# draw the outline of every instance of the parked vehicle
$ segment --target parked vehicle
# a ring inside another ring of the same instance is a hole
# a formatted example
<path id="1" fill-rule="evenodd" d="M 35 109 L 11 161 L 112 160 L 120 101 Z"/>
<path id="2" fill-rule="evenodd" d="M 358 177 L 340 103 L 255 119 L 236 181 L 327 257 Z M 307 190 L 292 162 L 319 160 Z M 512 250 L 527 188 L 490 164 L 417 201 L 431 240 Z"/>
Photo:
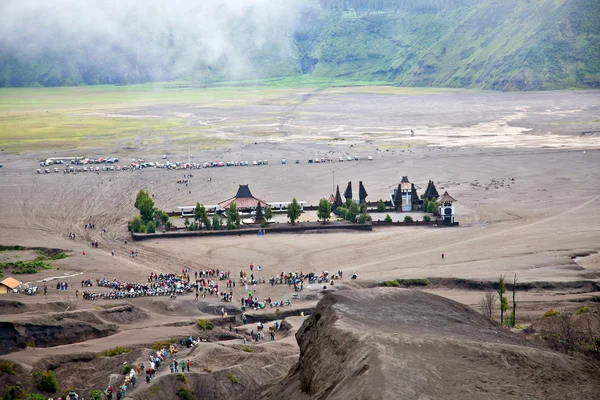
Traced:
<path id="1" fill-rule="evenodd" d="M 358 156 L 355 155 L 354 158 L 355 161 L 358 161 L 359 160 Z"/>
<path id="2" fill-rule="evenodd" d="M 344 160 L 343 157 L 338 157 L 338 161 L 341 162 L 345 161 Z"/>
<path id="3" fill-rule="evenodd" d="M 300 164 L 300 160 L 295 160 L 296 165 L 297 164 Z"/>
<path id="4" fill-rule="evenodd" d="M 286 164 L 286 160 L 284 159 L 282 159 L 281 164 L 285 165 Z"/>
<path id="5" fill-rule="evenodd" d="M 42 170 L 41 169 L 37 169 L 37 173 L 40 174 L 42 174 Z"/>
<path id="6" fill-rule="evenodd" d="M 373 159 L 373 157 L 372 156 L 368 156 L 367 160 L 372 161 Z"/>

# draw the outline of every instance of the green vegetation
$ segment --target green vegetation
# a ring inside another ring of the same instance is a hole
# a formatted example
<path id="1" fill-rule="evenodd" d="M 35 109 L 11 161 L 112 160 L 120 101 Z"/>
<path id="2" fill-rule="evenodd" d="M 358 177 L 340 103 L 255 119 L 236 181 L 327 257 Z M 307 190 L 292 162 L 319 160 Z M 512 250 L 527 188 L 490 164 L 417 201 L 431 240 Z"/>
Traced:
<path id="1" fill-rule="evenodd" d="M 190 388 L 186 385 L 181 385 L 176 394 L 180 399 L 185 400 L 193 400 L 193 393 Z"/>
<path id="2" fill-rule="evenodd" d="M 267 222 L 273 218 L 273 215 L 272 210 L 270 206 L 266 206 L 264 210 L 264 218 Z"/>
<path id="3" fill-rule="evenodd" d="M 431 284 L 430 280 L 426 278 L 410 278 L 406 279 L 402 279 L 390 280 L 382 282 L 380 286 L 391 287 L 406 287 L 423 286 L 427 286 Z"/>
<path id="4" fill-rule="evenodd" d="M 412 217 L 407 215 L 407 216 L 404 217 L 404 222 L 406 223 L 410 223 L 414 222 Z"/>
<path id="5" fill-rule="evenodd" d="M 581 307 L 576 311 L 576 315 L 580 315 L 583 314 L 591 312 L 589 311 L 591 310 L 587 307 Z"/>
<path id="6" fill-rule="evenodd" d="M 39 394 L 31 392 L 31 390 L 25 391 L 21 384 L 18 384 L 14 386 L 4 386 L 4 393 L 1 400 L 46 400 L 46 396 Z"/>
<path id="7" fill-rule="evenodd" d="M 239 211 L 235 202 L 232 202 L 227 209 L 226 215 L 227 217 L 227 230 L 231 230 L 235 228 L 240 228 L 240 224 L 241 220 L 240 216 Z"/>
<path id="8" fill-rule="evenodd" d="M 426 214 L 423 218 L 423 221 L 427 223 L 431 222 L 431 218 L 427 215 Z"/>
<path id="9" fill-rule="evenodd" d="M 227 377 L 233 384 L 240 384 L 241 381 L 240 380 L 239 376 L 235 375 L 231 373 L 229 373 L 228 372 Z"/>
<path id="10" fill-rule="evenodd" d="M 201 329 L 206 330 L 210 330 L 214 329 L 214 325 L 210 320 L 204 319 L 198 319 L 197 324 L 197 326 Z"/>
<path id="11" fill-rule="evenodd" d="M 119 346 L 114 348 L 113 348 L 100 353 L 98 353 L 98 357 L 112 357 L 117 356 L 121 354 L 130 353 L 131 349 L 124 347 Z"/>
<path id="12" fill-rule="evenodd" d="M 41 373 L 39 382 L 38 383 L 38 389 L 44 392 L 53 393 L 57 392 L 58 388 L 56 377 L 53 371 L 45 371 Z"/>
<path id="13" fill-rule="evenodd" d="M 243 352 L 254 353 L 254 350 L 252 348 L 245 346 L 247 347 L 245 347 L 241 350 L 245 351 Z"/>
<path id="14" fill-rule="evenodd" d="M 384 220 L 386 222 L 391 223 L 393 222 L 392 217 L 388 214 L 387 214 Z"/>
<path id="15" fill-rule="evenodd" d="M 561 314 L 561 312 L 557 310 L 549 309 L 551 310 L 546 311 L 543 315 L 543 317 L 548 317 L 557 316 Z"/>
<path id="16" fill-rule="evenodd" d="M 16 369 L 15 371 L 16 364 L 7 361 L 1 360 L 0 361 L 0 373 L 3 373 L 11 375 L 16 375 Z"/>
<path id="17" fill-rule="evenodd" d="M 151 348 L 154 350 L 168 349 L 171 344 L 174 344 L 178 342 L 178 340 L 173 338 L 170 339 L 161 341 L 152 344 Z"/>
<path id="18" fill-rule="evenodd" d="M 98 390 L 94 390 L 90 392 L 89 396 L 95 400 L 101 400 L 102 398 L 102 392 Z"/>
<path id="19" fill-rule="evenodd" d="M 178 373 L 176 376 L 177 379 L 187 385 L 189 383 L 188 379 L 186 375 L 182 373 Z"/>
<path id="20" fill-rule="evenodd" d="M 163 231 L 171 227 L 171 223 L 168 214 L 161 210 L 154 207 L 154 202 L 150 194 L 144 190 L 140 190 L 137 195 L 134 205 L 139 211 L 140 215 L 134 217 L 129 224 L 129 229 L 135 233 L 155 233 L 157 228 Z"/>
<path id="21" fill-rule="evenodd" d="M 318 218 L 322 220 L 324 225 L 327 219 L 329 219 L 331 215 L 332 207 L 331 203 L 326 199 L 322 198 L 319 202 L 317 214 Z"/>
<path id="22" fill-rule="evenodd" d="M 440 203 L 435 200 L 429 200 L 425 197 L 423 200 L 423 211 L 426 212 L 431 213 L 435 215 L 439 215 L 439 209 Z"/>
<path id="23" fill-rule="evenodd" d="M 504 315 L 505 313 L 508 309 L 508 302 L 506 296 L 504 295 L 506 292 L 505 278 L 504 276 L 500 276 L 499 281 L 499 286 L 497 292 L 499 296 L 500 300 L 500 322 L 501 326 L 504 326 Z"/>
<path id="24" fill-rule="evenodd" d="M 9 269 L 11 273 L 16 275 L 23 274 L 33 274 L 38 272 L 43 269 L 54 269 L 51 265 L 46 263 L 43 261 L 36 259 L 37 260 L 29 261 L 25 262 L 21 260 L 15 261 L 0 262 L 0 271 L 5 269 Z"/>
<path id="25" fill-rule="evenodd" d="M 377 208 L 376 208 L 378 212 L 384 212 L 386 208 L 384 201 L 381 199 L 380 199 L 377 204 Z"/>
<path id="26" fill-rule="evenodd" d="M 296 220 L 297 221 L 301 214 L 301 209 L 300 205 L 296 199 L 294 197 L 290 205 L 288 206 L 287 211 L 287 215 L 289 220 L 291 224 L 295 224 Z"/>
<path id="27" fill-rule="evenodd" d="M 124 364 L 126 365 L 123 365 L 121 373 L 125 376 L 129 374 L 132 369 L 132 366 L 128 364 Z"/>
<path id="28" fill-rule="evenodd" d="M 207 230 L 211 228 L 211 225 L 206 208 L 202 205 L 197 202 L 197 203 L 194 209 L 194 217 L 195 221 L 199 224 L 202 223 Z M 188 220 L 188 224 L 189 226 L 189 222 Z"/>

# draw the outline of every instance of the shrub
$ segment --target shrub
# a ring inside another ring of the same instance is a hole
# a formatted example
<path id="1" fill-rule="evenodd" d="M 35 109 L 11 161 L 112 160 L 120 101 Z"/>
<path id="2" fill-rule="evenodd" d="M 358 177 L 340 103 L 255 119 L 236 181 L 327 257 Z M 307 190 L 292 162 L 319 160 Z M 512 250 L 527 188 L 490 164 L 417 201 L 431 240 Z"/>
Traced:
<path id="1" fill-rule="evenodd" d="M 140 216 L 135 216 L 132 220 L 130 224 L 131 229 L 134 233 L 138 233 L 143 232 L 145 227 L 144 226 L 142 220 Z"/>
<path id="2" fill-rule="evenodd" d="M 193 393 L 189 388 L 189 387 L 182 385 L 178 390 L 176 394 L 180 399 L 185 400 L 193 400 Z"/>
<path id="3" fill-rule="evenodd" d="M 214 329 L 214 325 L 210 320 L 204 319 L 198 319 L 197 324 L 197 326 L 201 329 L 207 330 L 211 330 Z"/>
<path id="4" fill-rule="evenodd" d="M 129 374 L 132 369 L 132 366 L 128 364 L 124 364 L 122 368 L 122 375 L 126 376 L 127 375 Z"/>
<path id="5" fill-rule="evenodd" d="M 410 216 L 405 216 L 404 218 L 404 222 L 407 223 L 411 223 L 413 222 L 413 218 Z"/>
<path id="6" fill-rule="evenodd" d="M 155 233 L 156 228 L 154 222 L 150 221 L 149 221 L 146 226 L 146 233 Z"/>
<path id="7" fill-rule="evenodd" d="M 235 375 L 231 374 L 233 373 L 229 373 L 228 372 L 227 377 L 233 384 L 240 384 L 240 380 L 239 376 Z"/>
<path id="8" fill-rule="evenodd" d="M 58 387 L 55 375 L 53 371 L 46 371 L 41 373 L 40 379 L 38 383 L 38 387 L 41 391 L 45 392 L 54 393 L 58 391 Z"/>
<path id="9" fill-rule="evenodd" d="M 246 346 L 246 348 L 245 346 L 242 350 L 245 352 L 252 353 L 255 351 L 251 348 Z"/>
<path id="10" fill-rule="evenodd" d="M 377 211 L 380 212 L 384 212 L 386 207 L 384 201 L 381 199 L 380 199 L 377 204 Z"/>
<path id="11" fill-rule="evenodd" d="M 212 371 L 210 368 L 206 367 L 202 369 L 204 370 L 202 371 L 209 373 L 213 372 Z"/>
<path id="12" fill-rule="evenodd" d="M 95 390 L 90 392 L 90 397 L 94 399 L 95 400 L 101 400 L 102 398 L 102 392 L 98 390 Z"/>
<path id="13" fill-rule="evenodd" d="M 392 217 L 388 214 L 387 214 L 384 220 L 385 220 L 385 222 L 391 223 L 393 222 Z"/>
<path id="14" fill-rule="evenodd" d="M 590 311 L 588 307 L 582 307 L 577 310 L 576 315 L 580 315 L 585 313 L 589 313 Z"/>
<path id="15" fill-rule="evenodd" d="M 178 373 L 176 376 L 177 379 L 187 385 L 189 381 L 186 375 L 182 373 Z"/>
<path id="16" fill-rule="evenodd" d="M 15 366 L 16 366 L 14 363 L 6 361 L 0 361 L 0 372 L 5 373 L 11 375 L 16 375 Z"/>
<path id="17" fill-rule="evenodd" d="M 119 347 L 121 346 L 111 349 L 107 350 L 98 354 L 99 357 L 111 357 L 116 356 L 122 354 L 129 353 L 131 350 L 125 347 Z"/>
<path id="18" fill-rule="evenodd" d="M 430 280 L 426 278 L 414 278 L 412 279 L 397 279 L 396 281 L 399 285 L 404 286 L 427 286 L 431 284 Z"/>
<path id="19" fill-rule="evenodd" d="M 431 221 L 431 218 L 429 216 L 425 215 L 423 218 L 423 221 L 427 223 Z"/>
<path id="20" fill-rule="evenodd" d="M 390 280 L 383 282 L 383 286 L 390 287 L 398 287 L 399 285 L 398 281 L 396 280 Z"/>
<path id="21" fill-rule="evenodd" d="M 179 341 L 176 339 L 172 338 L 167 340 L 157 342 L 153 344 L 152 344 L 151 348 L 154 350 L 159 350 L 167 348 L 172 344 L 176 343 Z"/>
<path id="22" fill-rule="evenodd" d="M 556 316 L 561 314 L 560 311 L 551 309 L 551 310 L 546 311 L 543 316 L 545 317 L 549 317 Z"/>

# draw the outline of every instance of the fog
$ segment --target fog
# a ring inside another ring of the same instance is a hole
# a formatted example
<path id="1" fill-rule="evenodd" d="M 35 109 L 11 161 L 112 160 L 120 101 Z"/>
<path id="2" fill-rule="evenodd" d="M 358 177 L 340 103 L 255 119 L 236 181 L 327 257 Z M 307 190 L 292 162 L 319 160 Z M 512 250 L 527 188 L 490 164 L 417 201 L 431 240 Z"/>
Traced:
<path id="1" fill-rule="evenodd" d="M 30 57 L 43 54 L 71 55 L 73 59 L 84 60 L 93 68 L 110 65 L 113 70 L 130 70 L 151 79 L 171 78 L 215 66 L 226 78 L 252 77 L 262 62 L 275 62 L 293 57 L 293 33 L 302 0 L 57 0 L 5 0 L 0 3 L 0 45 L 10 52 Z"/>

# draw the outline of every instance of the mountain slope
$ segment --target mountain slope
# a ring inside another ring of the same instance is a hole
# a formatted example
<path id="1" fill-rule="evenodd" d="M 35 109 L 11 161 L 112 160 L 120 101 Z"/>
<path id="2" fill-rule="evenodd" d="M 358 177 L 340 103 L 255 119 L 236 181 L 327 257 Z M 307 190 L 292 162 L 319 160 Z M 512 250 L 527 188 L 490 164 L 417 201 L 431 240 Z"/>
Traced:
<path id="1" fill-rule="evenodd" d="M 501 90 L 530 90 L 578 87 L 596 87 L 600 85 L 600 2 L 595 0 L 319 0 L 290 1 L 289 17 L 280 21 L 274 17 L 264 24 L 242 17 L 222 32 L 221 45 L 198 39 L 189 30 L 178 36 L 177 26 L 157 28 L 152 37 L 137 34 L 138 27 L 124 28 L 125 36 L 135 38 L 138 44 L 119 41 L 112 43 L 99 34 L 86 41 L 67 36 L 32 51 L 30 46 L 15 47 L 0 40 L 0 87 L 41 85 L 48 86 L 111 83 L 131 83 L 162 80 L 185 79 L 204 82 L 231 79 L 249 79 L 310 74 L 318 77 L 389 81 L 404 86 L 432 86 L 477 88 Z"/>

